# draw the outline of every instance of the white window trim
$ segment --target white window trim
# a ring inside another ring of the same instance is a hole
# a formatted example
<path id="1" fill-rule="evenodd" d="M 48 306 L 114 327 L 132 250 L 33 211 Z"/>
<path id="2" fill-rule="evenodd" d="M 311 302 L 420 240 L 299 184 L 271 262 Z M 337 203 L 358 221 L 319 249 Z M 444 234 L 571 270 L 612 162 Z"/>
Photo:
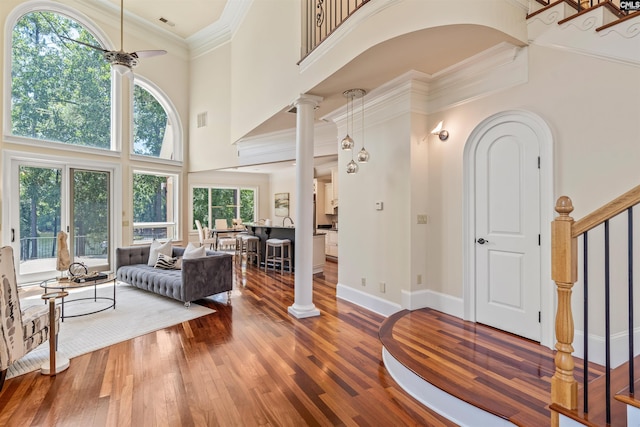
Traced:
<path id="1" fill-rule="evenodd" d="M 86 161 L 86 159 L 36 153 L 5 150 L 3 152 L 2 175 L 3 184 L 2 193 L 5 197 L 3 205 L 8 206 L 18 202 L 11 199 L 11 187 L 13 180 L 11 175 L 12 169 L 11 165 L 17 161 L 35 164 L 42 163 L 48 166 L 54 164 L 67 168 L 89 169 L 108 172 L 112 174 L 110 190 L 111 194 L 110 205 L 112 210 L 110 214 L 110 226 L 113 234 L 111 245 L 112 250 L 111 259 L 115 264 L 115 248 L 122 246 L 122 222 L 117 214 L 122 211 L 122 198 L 114 196 L 121 193 L 118 189 L 122 189 L 122 168 L 119 162 Z M 3 209 L 0 224 L 11 224 L 11 209 Z M 11 226 L 4 226 L 2 230 L 2 241 L 11 242 Z"/>
<path id="2" fill-rule="evenodd" d="M 85 27 L 105 49 L 111 50 L 115 47 L 109 38 L 90 18 L 73 8 L 59 3 L 45 0 L 34 0 L 18 5 L 7 17 L 5 28 L 4 62 L 3 67 L 5 71 L 3 85 L 4 95 L 3 134 L 5 141 L 20 144 L 34 146 L 48 146 L 53 148 L 104 154 L 112 151 L 90 147 L 66 144 L 58 142 L 11 135 L 11 103 L 12 71 L 11 67 L 12 57 L 13 29 L 18 21 L 26 14 L 39 11 L 56 13 L 67 17 L 77 22 Z M 113 84 L 114 79 L 112 74 L 112 124 L 114 120 L 114 109 L 117 101 L 114 96 Z M 112 149 L 118 148 L 112 141 Z"/>
<path id="3" fill-rule="evenodd" d="M 174 193 L 173 198 L 174 214 L 174 221 L 170 222 L 137 223 L 133 221 L 135 215 L 133 203 L 133 185 L 131 188 L 131 200 L 130 198 L 132 220 L 131 231 L 134 232 L 135 228 L 140 226 L 151 227 L 155 227 L 167 225 L 173 225 L 175 228 L 175 232 L 174 236 L 168 237 L 168 240 L 178 241 L 181 240 L 181 226 L 179 202 L 180 202 L 180 194 L 181 190 L 180 183 L 181 174 L 177 172 L 156 171 L 142 168 L 136 168 L 131 171 L 129 183 L 133 183 L 134 174 L 141 174 L 159 176 L 165 177 L 170 176 L 174 178 Z M 132 237 L 131 244 L 136 244 Z M 144 240 L 144 244 L 148 244 L 148 242 Z"/>
<path id="4" fill-rule="evenodd" d="M 130 140 L 132 142 L 130 150 L 130 158 L 143 161 L 153 160 L 167 164 L 182 165 L 183 155 L 183 128 L 182 123 L 175 107 L 168 96 L 156 85 L 145 77 L 135 75 L 134 80 L 134 84 L 151 93 L 164 109 L 171 124 L 172 135 L 174 146 L 174 159 L 163 159 L 150 156 L 138 155 L 133 153 L 133 141 L 134 137 L 133 132 L 133 113 L 132 114 L 132 120 Z M 133 112 L 133 101 L 134 103 L 133 89 L 131 92 L 131 107 L 130 111 Z"/>
<path id="5" fill-rule="evenodd" d="M 197 183 L 199 184 L 192 184 L 189 189 L 189 211 L 188 215 L 190 219 L 190 227 L 192 227 L 195 219 L 193 216 L 193 190 L 197 188 L 201 188 L 209 190 L 209 197 L 211 189 L 234 189 L 238 191 L 238 197 L 240 197 L 240 190 L 250 190 L 254 191 L 254 222 L 258 216 L 259 200 L 259 187 L 248 185 L 242 186 L 207 184 Z M 211 217 L 211 207 L 209 203 L 208 208 L 208 213 L 210 217 L 210 221 L 214 221 Z M 195 228 L 191 228 L 192 232 L 198 230 Z M 214 224 L 210 224 L 209 227 L 212 228 Z"/>

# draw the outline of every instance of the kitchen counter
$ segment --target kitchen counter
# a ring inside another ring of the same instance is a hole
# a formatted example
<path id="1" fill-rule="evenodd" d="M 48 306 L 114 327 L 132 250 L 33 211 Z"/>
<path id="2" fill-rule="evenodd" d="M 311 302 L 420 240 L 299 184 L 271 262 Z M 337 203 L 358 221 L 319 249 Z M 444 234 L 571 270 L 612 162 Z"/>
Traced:
<path id="1" fill-rule="evenodd" d="M 256 235 L 260 238 L 261 252 L 261 258 L 260 262 L 263 266 L 266 250 L 266 240 L 270 238 L 289 239 L 291 242 L 291 261 L 292 271 L 295 267 L 295 226 L 287 226 L 267 225 L 252 223 L 244 223 L 250 234 Z M 313 274 L 322 272 L 324 268 L 325 242 L 324 236 L 318 233 L 314 233 Z"/>

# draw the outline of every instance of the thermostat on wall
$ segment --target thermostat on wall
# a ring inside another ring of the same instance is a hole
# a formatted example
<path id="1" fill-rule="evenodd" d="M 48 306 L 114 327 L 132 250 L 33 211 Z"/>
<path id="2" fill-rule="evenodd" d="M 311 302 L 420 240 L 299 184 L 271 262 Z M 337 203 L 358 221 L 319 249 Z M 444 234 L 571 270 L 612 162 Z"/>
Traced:
<path id="1" fill-rule="evenodd" d="M 375 203 L 376 209 L 377 210 L 383 210 L 383 203 L 382 201 L 378 201 Z"/>

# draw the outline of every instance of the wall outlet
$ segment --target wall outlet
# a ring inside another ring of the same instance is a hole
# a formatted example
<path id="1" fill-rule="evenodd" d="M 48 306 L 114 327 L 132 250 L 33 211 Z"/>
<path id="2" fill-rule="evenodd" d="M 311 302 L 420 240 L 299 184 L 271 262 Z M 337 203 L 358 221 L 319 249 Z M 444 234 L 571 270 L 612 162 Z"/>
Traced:
<path id="1" fill-rule="evenodd" d="M 419 274 L 417 276 L 417 284 L 422 284 L 422 276 L 423 275 Z"/>
<path id="2" fill-rule="evenodd" d="M 366 278 L 362 277 L 364 278 L 361 278 L 361 284 L 362 286 L 366 286 Z"/>
<path id="3" fill-rule="evenodd" d="M 420 224 L 427 224 L 428 222 L 428 215 L 424 214 L 418 214 L 417 217 L 417 223 Z"/>
<path id="4" fill-rule="evenodd" d="M 385 282 L 380 282 L 380 291 L 381 293 L 385 293 L 386 291 L 386 286 Z"/>

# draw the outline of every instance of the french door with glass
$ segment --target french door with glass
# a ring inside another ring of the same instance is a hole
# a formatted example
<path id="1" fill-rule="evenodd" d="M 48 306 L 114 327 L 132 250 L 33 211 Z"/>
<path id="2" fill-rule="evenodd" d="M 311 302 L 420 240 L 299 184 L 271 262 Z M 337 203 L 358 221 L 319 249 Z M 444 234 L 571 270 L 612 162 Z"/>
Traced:
<path id="1" fill-rule="evenodd" d="M 15 161 L 12 164 L 12 200 L 17 201 L 10 206 L 11 239 L 17 266 L 18 283 L 26 283 L 42 280 L 63 273 L 56 270 L 59 231 L 65 231 L 67 235 L 67 243 L 72 262 L 82 262 L 91 270 L 111 270 L 111 203 L 112 173 L 107 170 L 95 170 L 72 167 L 66 165 Z"/>

